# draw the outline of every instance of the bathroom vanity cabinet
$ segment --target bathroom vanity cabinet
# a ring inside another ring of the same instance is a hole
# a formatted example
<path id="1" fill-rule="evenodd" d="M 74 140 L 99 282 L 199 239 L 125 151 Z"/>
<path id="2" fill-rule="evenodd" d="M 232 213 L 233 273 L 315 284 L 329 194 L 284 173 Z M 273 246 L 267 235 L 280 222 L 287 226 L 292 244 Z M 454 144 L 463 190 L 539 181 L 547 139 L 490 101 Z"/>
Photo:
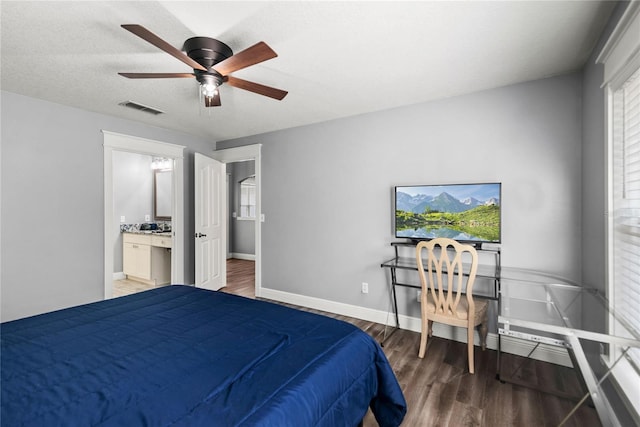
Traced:
<path id="1" fill-rule="evenodd" d="M 153 234 L 141 233 L 131 233 L 125 232 L 123 235 L 123 271 L 127 278 L 156 286 L 170 283 L 171 279 L 171 252 L 172 238 L 170 233 Z"/>

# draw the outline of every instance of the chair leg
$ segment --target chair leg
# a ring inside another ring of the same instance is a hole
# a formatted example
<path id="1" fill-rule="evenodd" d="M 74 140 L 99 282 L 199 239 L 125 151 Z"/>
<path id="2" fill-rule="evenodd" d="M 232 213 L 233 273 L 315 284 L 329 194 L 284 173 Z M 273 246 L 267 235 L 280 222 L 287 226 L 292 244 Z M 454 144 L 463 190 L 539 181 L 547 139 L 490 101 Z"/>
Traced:
<path id="1" fill-rule="evenodd" d="M 474 329 L 473 327 L 469 327 L 467 328 L 468 336 L 468 356 L 469 372 L 474 375 Z"/>
<path id="2" fill-rule="evenodd" d="M 420 342 L 419 355 L 418 353 L 419 358 L 424 358 L 425 353 L 426 351 L 427 337 L 429 334 L 429 324 L 432 323 L 427 321 L 426 316 L 422 315 L 421 330 L 421 338 Z"/>
<path id="3" fill-rule="evenodd" d="M 481 346 L 483 351 L 486 350 L 486 346 L 488 331 L 487 323 L 487 319 L 485 318 L 480 326 L 480 328 L 479 333 L 480 331 Z"/>
<path id="4" fill-rule="evenodd" d="M 489 331 L 489 327 L 488 329 L 486 320 L 481 326 L 480 324 L 480 339 L 482 346 L 482 351 L 486 350 L 487 348 L 487 335 Z"/>

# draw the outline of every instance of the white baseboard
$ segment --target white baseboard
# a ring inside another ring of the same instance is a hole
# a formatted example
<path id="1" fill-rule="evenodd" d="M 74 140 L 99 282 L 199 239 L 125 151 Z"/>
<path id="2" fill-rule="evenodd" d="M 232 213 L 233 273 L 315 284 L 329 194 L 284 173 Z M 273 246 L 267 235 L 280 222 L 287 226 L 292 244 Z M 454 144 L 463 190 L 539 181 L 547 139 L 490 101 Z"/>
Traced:
<path id="1" fill-rule="evenodd" d="M 122 280 L 126 279 L 126 275 L 122 272 L 114 272 L 113 275 L 113 279 L 114 281 L 118 280 Z"/>
<path id="2" fill-rule="evenodd" d="M 307 296 L 262 287 L 260 297 L 323 311 L 355 318 L 390 326 L 395 325 L 394 315 L 389 312 Z M 573 366 L 565 348 L 541 344 L 529 357 L 538 360 L 570 367 Z M 532 342 L 507 336 L 503 336 L 501 340 L 501 351 L 506 353 L 527 356 L 536 345 Z M 465 329 L 434 323 L 433 328 L 433 334 L 439 337 L 466 343 L 466 333 Z M 421 332 L 421 319 L 404 315 L 399 315 L 400 328 L 416 332 Z M 489 333 L 487 339 L 487 348 L 497 350 L 498 346 L 498 333 Z M 479 343 L 479 336 L 473 341 Z"/>
<path id="3" fill-rule="evenodd" d="M 233 253 L 231 253 L 229 258 L 233 258 L 243 260 L 248 260 L 255 261 L 255 254 L 234 253 Z"/>

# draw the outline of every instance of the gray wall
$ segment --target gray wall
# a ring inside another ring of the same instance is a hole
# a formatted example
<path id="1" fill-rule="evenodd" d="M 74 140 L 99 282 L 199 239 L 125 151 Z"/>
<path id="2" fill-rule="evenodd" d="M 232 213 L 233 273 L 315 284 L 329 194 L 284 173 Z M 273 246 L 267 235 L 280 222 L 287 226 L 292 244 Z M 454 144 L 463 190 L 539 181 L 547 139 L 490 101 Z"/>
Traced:
<path id="1" fill-rule="evenodd" d="M 441 183 L 502 182 L 503 243 L 503 266 L 539 269 L 578 281 L 581 277 L 582 184 L 581 155 L 581 96 L 582 74 L 570 74 L 392 110 L 217 143 L 218 149 L 262 142 L 262 204 L 266 220 L 263 226 L 263 287 L 387 311 L 389 300 L 387 292 L 388 272 L 380 269 L 380 263 L 392 257 L 392 188 L 396 185 Z M 401 313 L 419 317 L 419 307 L 414 294 L 400 291 Z M 369 282 L 369 295 L 360 293 L 361 282 Z"/>
<path id="2" fill-rule="evenodd" d="M 112 156 L 113 170 L 113 222 L 114 260 L 113 273 L 121 273 L 123 269 L 122 233 L 120 231 L 120 217 L 125 215 L 125 224 L 145 223 L 145 215 L 153 215 L 153 170 L 151 169 L 152 157 L 148 155 L 118 151 L 114 151 Z"/>
<path id="3" fill-rule="evenodd" d="M 246 255 L 255 255 L 255 222 L 248 220 L 238 220 L 237 217 L 240 213 L 240 181 L 250 176 L 255 174 L 255 161 L 251 161 L 235 162 L 227 164 L 227 172 L 230 173 L 230 198 L 229 214 L 230 222 L 230 240 L 229 244 L 231 253 Z"/>
<path id="4" fill-rule="evenodd" d="M 216 145 L 204 139 L 147 125 L 81 110 L 2 91 L 1 131 L 2 147 L 1 170 L 1 240 L 1 320 L 7 320 L 102 299 L 104 274 L 103 140 L 101 129 L 187 146 L 185 166 L 185 281 L 194 282 L 193 207 L 193 152 L 209 153 Z"/>

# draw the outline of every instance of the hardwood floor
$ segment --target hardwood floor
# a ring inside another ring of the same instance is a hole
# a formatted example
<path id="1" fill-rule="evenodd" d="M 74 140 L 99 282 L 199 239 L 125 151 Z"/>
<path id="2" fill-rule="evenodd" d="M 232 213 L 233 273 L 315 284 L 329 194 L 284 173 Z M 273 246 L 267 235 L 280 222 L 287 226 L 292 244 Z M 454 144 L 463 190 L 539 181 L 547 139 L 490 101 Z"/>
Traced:
<path id="1" fill-rule="evenodd" d="M 409 408 L 402 427 L 459 426 L 557 426 L 574 406 L 573 401 L 561 398 L 525 387 L 496 380 L 497 352 L 492 350 L 481 351 L 477 346 L 475 354 L 476 373 L 472 375 L 467 372 L 466 344 L 435 337 L 429 339 L 425 358 L 420 360 L 417 356 L 420 335 L 416 332 L 399 330 L 388 338 L 383 349 L 396 375 L 404 393 Z M 579 383 L 574 370 L 556 365 L 503 354 L 503 372 L 518 371 L 520 377 L 526 377 L 528 382 L 546 388 L 555 388 L 562 392 L 578 394 Z M 254 261 L 230 259 L 227 263 L 227 285 L 222 291 L 254 299 Z M 384 325 L 301 307 L 291 306 L 299 309 L 318 313 L 349 322 L 360 328 L 379 341 L 384 333 Z M 566 421 L 565 426 L 589 427 L 601 425 L 595 409 L 583 404 L 574 415 Z M 370 410 L 364 420 L 364 427 L 378 426 Z M 128 288 L 135 291 L 135 283 Z"/>
<path id="2" fill-rule="evenodd" d="M 383 349 L 398 379 L 407 400 L 408 411 L 402 426 L 411 427 L 450 426 L 557 426 L 575 405 L 572 401 L 547 394 L 526 387 L 501 382 L 496 379 L 497 351 L 476 349 L 475 356 L 476 372 L 473 376 L 467 372 L 466 344 L 435 337 L 429 339 L 425 359 L 417 358 L 420 334 L 411 331 L 399 330 L 388 338 Z M 520 376 L 542 387 L 555 388 L 562 392 L 579 395 L 579 383 L 575 372 L 571 369 L 548 363 L 503 354 L 503 373 L 518 370 Z M 223 291 L 254 299 L 254 261 L 228 260 L 227 265 L 227 285 Z M 601 425 L 595 409 L 583 404 L 578 410 L 564 425 L 569 426 L 589 427 Z M 354 324 L 379 341 L 384 331 L 383 325 L 301 307 L 294 307 L 322 314 Z M 378 426 L 370 410 L 364 419 L 364 427 Z"/>
<path id="3" fill-rule="evenodd" d="M 123 279 L 119 280 L 115 280 L 113 283 L 113 297 L 118 297 L 136 293 L 151 289 L 153 289 L 155 286 L 127 279 Z M 166 286 L 165 284 L 160 286 Z"/>
<path id="4" fill-rule="evenodd" d="M 255 262 L 250 260 L 230 259 L 227 262 L 227 286 L 221 289 L 222 291 L 251 298 L 255 298 Z"/>

